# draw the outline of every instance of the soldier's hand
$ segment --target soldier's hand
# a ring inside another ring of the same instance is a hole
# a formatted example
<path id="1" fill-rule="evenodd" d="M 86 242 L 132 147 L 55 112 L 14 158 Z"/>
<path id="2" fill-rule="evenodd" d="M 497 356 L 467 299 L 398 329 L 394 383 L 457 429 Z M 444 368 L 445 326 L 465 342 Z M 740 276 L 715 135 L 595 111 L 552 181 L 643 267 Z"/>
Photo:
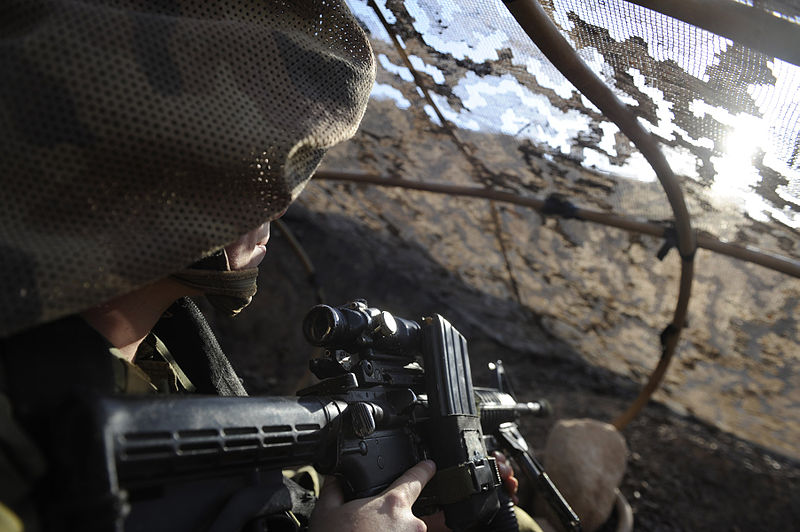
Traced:
<path id="1" fill-rule="evenodd" d="M 512 467 L 506 456 L 502 452 L 495 451 L 493 454 L 497 462 L 499 474 L 503 483 L 503 490 L 511 497 L 513 504 L 518 504 L 518 500 L 517 493 L 519 485 L 519 482 L 515 475 Z"/>
<path id="2" fill-rule="evenodd" d="M 378 496 L 345 502 L 342 490 L 337 478 L 327 476 L 311 519 L 310 528 L 316 532 L 359 532 L 394 531 L 425 532 L 427 528 L 425 523 L 413 514 L 411 508 L 425 486 L 435 473 L 436 467 L 432 461 L 427 460 L 417 464 L 401 476 L 388 488 Z"/>
<path id="3" fill-rule="evenodd" d="M 497 461 L 498 468 L 503 486 L 503 489 L 511 498 L 514 504 L 518 504 L 518 499 L 517 494 L 519 483 L 518 479 L 515 477 L 513 469 L 510 463 L 505 455 L 499 451 L 495 451 L 493 455 Z M 446 532 L 450 530 L 446 525 L 443 511 L 438 512 L 427 516 L 423 516 L 422 519 L 426 524 L 428 532 Z"/>

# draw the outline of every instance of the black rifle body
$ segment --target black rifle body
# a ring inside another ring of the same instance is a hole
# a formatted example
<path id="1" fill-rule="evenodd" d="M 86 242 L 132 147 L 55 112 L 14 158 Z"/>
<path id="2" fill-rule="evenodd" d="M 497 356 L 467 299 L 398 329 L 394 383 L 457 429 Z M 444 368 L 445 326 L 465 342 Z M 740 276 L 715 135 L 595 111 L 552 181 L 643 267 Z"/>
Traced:
<path id="1" fill-rule="evenodd" d="M 339 475 L 347 487 L 350 498 L 370 496 L 381 492 L 395 479 L 419 461 L 430 456 L 420 432 L 427 430 L 429 406 L 425 397 L 417 397 L 412 415 L 397 415 L 385 389 L 343 397 L 226 397 L 104 398 L 93 401 L 95 424 L 100 432 L 96 441 L 105 464 L 99 477 L 88 478 L 83 496 L 106 501 L 113 506 L 100 514 L 113 517 L 113 508 L 129 507 L 126 511 L 117 514 L 115 527 L 131 530 L 130 524 L 151 520 L 153 516 L 173 511 L 168 494 L 195 489 L 220 491 L 218 497 L 207 496 L 211 500 L 229 497 L 228 492 L 259 481 L 252 476 L 258 471 L 279 470 L 312 464 L 322 473 Z M 357 435 L 349 405 L 368 404 L 383 409 L 385 423 L 366 436 Z M 521 405 L 511 406 L 508 400 L 489 403 L 484 398 L 484 431 L 491 434 L 500 420 L 514 419 Z M 484 395 L 509 396 L 490 390 L 478 390 Z M 427 500 L 429 504 L 442 504 L 431 493 Z M 219 507 L 209 508 L 209 515 L 221 512 Z"/>
<path id="2" fill-rule="evenodd" d="M 263 509 L 291 506 L 291 501 L 280 499 L 280 470 L 312 463 L 320 473 L 340 476 L 347 499 L 377 495 L 417 462 L 430 457 L 437 463 L 437 473 L 418 501 L 417 508 L 444 508 L 448 526 L 455 530 L 488 530 L 498 510 L 509 514 L 510 506 L 500 503 L 501 483 L 494 457 L 488 456 L 485 435 L 499 434 L 499 425 L 515 420 L 520 412 L 543 413 L 533 402 L 523 405 L 497 390 L 473 390 L 465 339 L 441 315 L 415 322 L 402 320 L 356 301 L 346 307 L 313 309 L 303 326 L 311 342 L 329 348 L 325 357 L 312 360 L 311 369 L 322 381 L 292 397 L 228 397 L 94 398 L 81 408 L 84 415 L 64 420 L 80 419 L 71 448 L 83 451 L 75 466 L 85 474 L 74 486 L 86 508 L 69 508 L 73 524 L 85 530 L 244 530 Z M 499 520 L 504 530 L 515 530 L 514 512 Z"/>

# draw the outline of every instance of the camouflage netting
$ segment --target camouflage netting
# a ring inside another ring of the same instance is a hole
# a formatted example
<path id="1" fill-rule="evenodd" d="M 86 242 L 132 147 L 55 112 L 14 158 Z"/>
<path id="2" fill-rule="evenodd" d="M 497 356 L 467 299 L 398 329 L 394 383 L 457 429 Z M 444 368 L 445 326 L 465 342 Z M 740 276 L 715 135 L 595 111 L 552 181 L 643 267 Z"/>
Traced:
<path id="1" fill-rule="evenodd" d="M 0 209 L 0 335 L 77 312 L 174 273 L 283 212 L 315 170 L 327 148 L 352 136 L 363 114 L 374 77 L 373 57 L 364 33 L 342 2 L 235 2 L 110 0 L 103 2 L 4 2 L 0 12 L 0 159 L 2 163 Z"/>
<path id="2" fill-rule="evenodd" d="M 371 103 L 355 141 L 334 150 L 324 162 L 325 169 L 364 172 L 414 180 L 486 186 L 532 198 L 560 192 L 580 206 L 656 222 L 672 220 L 672 214 L 653 172 L 625 137 L 542 56 L 498 1 L 378 2 L 378 7 L 456 138 L 440 122 L 371 6 L 353 0 L 351 7 L 371 37 L 379 68 Z M 800 67 L 680 21 L 625 1 L 544 1 L 544 7 L 587 64 L 604 79 L 659 140 L 683 187 L 694 226 L 700 231 L 739 244 L 753 246 L 797 260 L 800 207 Z M 489 296 L 514 299 L 541 315 L 546 329 L 573 345 L 587 360 L 643 381 L 659 359 L 658 335 L 670 319 L 677 292 L 679 261 L 674 251 L 662 263 L 655 256 L 663 241 L 576 220 L 545 219 L 531 210 L 485 201 L 382 188 L 314 182 L 302 201 L 311 208 L 361 217 L 375 231 L 387 231 L 423 245 L 437 261 Z M 800 281 L 755 265 L 699 250 L 688 326 L 657 399 L 784 453 L 799 456 L 795 442 L 800 438 L 800 333 L 795 318 L 800 310 Z M 516 327 L 494 329 L 498 341 L 535 353 Z M 795 24 L 798 10 L 778 4 L 771 7 Z"/>

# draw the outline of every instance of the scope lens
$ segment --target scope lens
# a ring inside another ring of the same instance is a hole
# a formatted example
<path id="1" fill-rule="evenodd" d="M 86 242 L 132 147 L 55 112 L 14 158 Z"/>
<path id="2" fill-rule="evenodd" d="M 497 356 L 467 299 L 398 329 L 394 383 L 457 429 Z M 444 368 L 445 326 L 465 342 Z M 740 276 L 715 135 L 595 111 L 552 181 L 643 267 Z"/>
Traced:
<path id="1" fill-rule="evenodd" d="M 322 344 L 331 338 L 338 322 L 336 310 L 326 306 L 318 306 L 310 311 L 305 320 L 304 327 L 308 340 L 315 344 Z"/>

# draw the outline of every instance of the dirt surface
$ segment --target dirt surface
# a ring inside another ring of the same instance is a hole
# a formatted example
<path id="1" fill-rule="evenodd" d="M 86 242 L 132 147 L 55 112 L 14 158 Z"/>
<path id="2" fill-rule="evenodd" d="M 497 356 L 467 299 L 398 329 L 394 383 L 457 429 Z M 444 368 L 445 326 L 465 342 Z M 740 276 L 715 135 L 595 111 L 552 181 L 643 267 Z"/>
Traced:
<path id="1" fill-rule="evenodd" d="M 359 220 L 373 239 L 380 235 L 384 242 L 373 252 L 387 264 L 394 253 L 396 266 L 423 271 L 405 276 L 411 282 L 425 282 L 431 263 L 446 270 L 461 282 L 447 284 L 450 293 L 441 295 L 442 311 L 463 306 L 463 293 L 476 291 L 494 298 L 491 307 L 473 304 L 462 319 L 500 343 L 522 352 L 546 352 L 538 340 L 543 329 L 567 344 L 589 363 L 642 382 L 656 364 L 659 354 L 658 335 L 672 319 L 679 285 L 680 257 L 672 250 L 661 261 L 656 257 L 665 241 L 585 221 L 545 217 L 528 208 L 497 202 L 374 186 L 336 185 L 313 179 L 299 200 L 314 210 Z M 655 397 L 672 407 L 800 461 L 800 361 L 800 281 L 789 276 L 701 249 L 695 259 L 688 327 L 682 332 L 678 352 Z M 536 145 L 521 143 L 507 135 L 458 131 L 481 162 L 473 166 L 452 140 L 430 129 L 428 115 L 397 110 L 393 103 L 372 100 L 356 137 L 326 155 L 325 168 L 378 174 L 428 182 L 490 187 L 523 198 L 540 198 L 554 192 L 582 207 L 664 224 L 673 217 L 659 183 L 620 179 L 590 171 L 568 157 L 545 157 Z M 693 226 L 728 240 L 769 250 L 780 250 L 779 241 L 800 242 L 797 232 L 768 229 L 756 239 L 748 223 L 729 223 L 702 205 L 696 183 L 683 180 Z M 491 179 L 483 180 L 484 168 L 492 170 Z M 533 317 L 519 308 L 533 309 Z M 786 247 L 790 257 L 800 257 Z"/>
<path id="2" fill-rule="evenodd" d="M 412 319 L 431 312 L 443 313 L 469 340 L 474 379 L 480 384 L 490 384 L 486 363 L 500 358 L 511 372 L 519 401 L 546 397 L 555 409 L 552 418 L 523 421 L 523 429 L 533 448 L 543 448 L 547 432 L 557 419 L 588 417 L 607 421 L 623 410 L 638 392 L 639 383 L 590 363 L 540 326 L 537 314 L 511 301 L 492 297 L 462 283 L 456 275 L 440 266 L 419 246 L 371 230 L 350 218 L 317 213 L 300 206 L 292 207 L 285 219 L 316 267 L 316 284 L 323 289 L 326 303 L 340 304 L 358 297 L 367 298 L 370 304 Z M 620 489 L 634 509 L 635 530 L 796 530 L 800 519 L 800 465 L 692 417 L 681 416 L 654 402 L 623 431 L 629 448 L 628 469 Z M 296 389 L 314 380 L 305 369 L 312 350 L 303 341 L 299 326 L 306 311 L 316 302 L 316 288 L 281 232 L 274 230 L 268 258 L 262 266 L 260 288 L 252 309 L 233 320 L 212 317 L 222 343 L 252 393 L 292 394 Z M 524 349 L 504 343 L 501 332 L 507 327 L 522 328 L 531 345 Z"/>

